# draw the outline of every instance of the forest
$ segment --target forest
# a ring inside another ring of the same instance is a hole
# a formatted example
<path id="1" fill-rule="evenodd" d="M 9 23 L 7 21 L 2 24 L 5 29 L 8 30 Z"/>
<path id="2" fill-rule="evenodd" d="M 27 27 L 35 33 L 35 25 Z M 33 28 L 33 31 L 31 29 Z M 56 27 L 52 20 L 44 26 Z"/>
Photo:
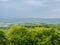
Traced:
<path id="1" fill-rule="evenodd" d="M 0 45 L 60 45 L 60 24 L 41 24 L 39 25 L 33 24 L 29 25 L 16 25 L 10 26 L 10 27 L 5 29 L 4 27 L 4 29 L 0 29 Z"/>

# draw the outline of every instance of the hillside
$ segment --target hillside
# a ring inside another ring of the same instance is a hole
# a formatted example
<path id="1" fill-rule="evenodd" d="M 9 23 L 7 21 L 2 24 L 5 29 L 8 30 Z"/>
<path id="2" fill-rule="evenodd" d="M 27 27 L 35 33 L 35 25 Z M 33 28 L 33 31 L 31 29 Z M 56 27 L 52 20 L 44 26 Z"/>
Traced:
<path id="1" fill-rule="evenodd" d="M 9 19 L 5 19 L 1 18 L 0 21 L 0 23 L 38 23 L 36 24 L 43 23 L 60 23 L 60 18 L 19 18 Z"/>

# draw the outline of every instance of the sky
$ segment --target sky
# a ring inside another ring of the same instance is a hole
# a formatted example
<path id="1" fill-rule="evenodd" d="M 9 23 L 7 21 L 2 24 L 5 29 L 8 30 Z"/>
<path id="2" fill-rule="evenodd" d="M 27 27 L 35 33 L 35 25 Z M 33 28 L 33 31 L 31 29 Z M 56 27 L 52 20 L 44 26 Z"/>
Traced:
<path id="1" fill-rule="evenodd" d="M 0 18 L 60 18 L 60 0 L 0 0 Z"/>

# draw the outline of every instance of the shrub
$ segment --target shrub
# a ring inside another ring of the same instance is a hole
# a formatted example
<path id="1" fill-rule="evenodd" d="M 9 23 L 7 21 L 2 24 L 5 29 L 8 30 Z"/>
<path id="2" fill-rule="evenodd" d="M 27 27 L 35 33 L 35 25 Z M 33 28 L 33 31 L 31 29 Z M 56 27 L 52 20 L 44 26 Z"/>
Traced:
<path id="1" fill-rule="evenodd" d="M 6 40 L 7 42 L 7 40 L 4 34 L 6 34 L 2 31 L 0 31 L 0 45 L 7 45 Z"/>
<path id="2" fill-rule="evenodd" d="M 53 28 L 49 28 L 41 27 L 30 28 L 26 28 L 22 26 L 14 26 L 8 30 L 6 34 L 9 41 L 9 44 L 7 45 L 59 45 L 60 43 L 60 31 Z"/>
<path id="3" fill-rule="evenodd" d="M 17 26 L 13 26 L 12 28 L 8 30 L 7 36 L 9 40 L 11 45 L 22 45 L 22 43 L 23 37 L 24 37 L 27 30 L 28 29 L 23 28 L 25 27 Z"/>

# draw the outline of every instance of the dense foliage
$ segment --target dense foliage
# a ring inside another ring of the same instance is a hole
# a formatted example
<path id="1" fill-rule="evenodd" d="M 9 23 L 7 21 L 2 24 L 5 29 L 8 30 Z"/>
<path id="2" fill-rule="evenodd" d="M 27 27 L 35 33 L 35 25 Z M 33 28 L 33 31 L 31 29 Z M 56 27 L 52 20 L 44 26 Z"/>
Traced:
<path id="1" fill-rule="evenodd" d="M 29 26 L 29 29 L 28 26 L 12 26 L 11 28 L 5 31 L 0 31 L 0 45 L 60 45 L 60 30 L 54 27 L 53 26 L 51 27 L 50 25 L 48 26 L 47 25 L 38 25 L 37 27 L 36 25 L 31 25 L 31 26 Z M 50 27 L 49 27 L 50 26 Z"/>

